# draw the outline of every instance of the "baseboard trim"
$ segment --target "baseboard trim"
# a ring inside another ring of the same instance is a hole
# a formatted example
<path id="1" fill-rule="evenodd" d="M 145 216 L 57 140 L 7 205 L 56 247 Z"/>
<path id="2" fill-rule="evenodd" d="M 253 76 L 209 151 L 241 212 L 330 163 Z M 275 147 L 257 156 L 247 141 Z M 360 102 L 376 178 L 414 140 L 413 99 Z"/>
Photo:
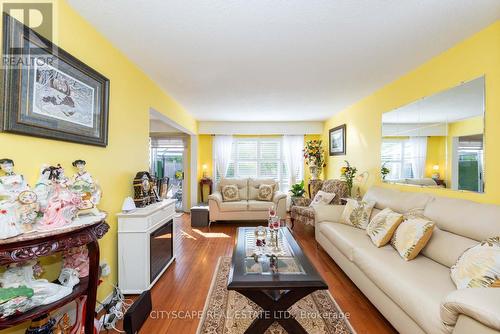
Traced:
<path id="1" fill-rule="evenodd" d="M 107 295 L 103 301 L 99 301 L 99 303 L 97 303 L 95 310 L 96 313 L 100 313 L 103 309 L 103 305 L 105 305 L 112 301 L 114 291 L 111 292 L 111 293 Z"/>

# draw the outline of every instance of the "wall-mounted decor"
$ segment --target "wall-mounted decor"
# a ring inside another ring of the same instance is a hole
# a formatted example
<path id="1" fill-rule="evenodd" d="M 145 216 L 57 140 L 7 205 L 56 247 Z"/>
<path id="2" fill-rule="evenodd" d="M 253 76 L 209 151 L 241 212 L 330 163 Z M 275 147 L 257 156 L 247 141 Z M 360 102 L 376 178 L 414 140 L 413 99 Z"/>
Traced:
<path id="1" fill-rule="evenodd" d="M 108 124 L 109 80 L 99 73 L 10 16 L 4 13 L 3 18 L 3 58 L 10 60 L 7 67 L 4 62 L 2 98 L 1 129 L 8 132 L 101 146 L 107 146 Z"/>
<path id="2" fill-rule="evenodd" d="M 342 155 L 346 155 L 346 123 L 337 127 L 333 128 L 329 130 L 329 156 Z"/>

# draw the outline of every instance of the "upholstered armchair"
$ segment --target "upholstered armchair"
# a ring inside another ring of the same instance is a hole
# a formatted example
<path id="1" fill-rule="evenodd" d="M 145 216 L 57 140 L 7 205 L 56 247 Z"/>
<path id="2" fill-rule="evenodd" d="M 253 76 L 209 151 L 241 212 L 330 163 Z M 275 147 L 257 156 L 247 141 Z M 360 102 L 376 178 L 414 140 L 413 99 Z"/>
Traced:
<path id="1" fill-rule="evenodd" d="M 316 213 L 314 207 L 309 206 L 312 200 L 308 198 L 292 198 L 291 217 L 292 229 L 294 226 L 295 222 L 300 222 L 306 225 L 314 226 Z M 348 188 L 345 181 L 331 179 L 326 181 L 315 182 L 311 188 L 311 198 L 313 198 L 319 190 L 330 193 L 335 193 L 336 195 L 330 204 L 341 205 L 341 198 L 344 198 L 348 196 Z"/>

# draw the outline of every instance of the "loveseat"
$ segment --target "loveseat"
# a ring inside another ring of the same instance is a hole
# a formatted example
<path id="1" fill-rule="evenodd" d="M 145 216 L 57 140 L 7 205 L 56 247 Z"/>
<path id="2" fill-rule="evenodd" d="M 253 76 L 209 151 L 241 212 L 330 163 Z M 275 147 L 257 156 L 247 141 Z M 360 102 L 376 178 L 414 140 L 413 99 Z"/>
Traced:
<path id="1" fill-rule="evenodd" d="M 286 217 L 286 194 L 279 191 L 279 185 L 274 179 L 234 178 L 223 178 L 218 183 L 215 192 L 208 197 L 209 211 L 209 218 L 210 222 L 217 221 L 262 220 L 267 220 L 269 215 L 269 209 L 274 206 L 277 216 L 284 218 Z M 221 192 L 222 188 L 227 185 L 237 185 L 239 194 L 240 201 L 224 201 Z M 260 184 L 274 185 L 274 192 L 271 201 L 264 201 L 258 200 L 258 192 Z"/>
<path id="2" fill-rule="evenodd" d="M 375 246 L 365 231 L 339 222 L 344 208 L 340 205 L 316 207 L 316 220 L 315 237 L 318 243 L 333 259 L 367 297 L 400 333 L 434 333 L 473 334 L 500 333 L 500 288 L 469 288 L 457 290 L 450 276 L 450 268 L 465 250 L 490 237 L 500 235 L 500 206 L 476 203 L 471 201 L 441 197 L 423 193 L 403 192 L 381 187 L 371 187 L 364 197 L 364 201 L 376 201 L 371 218 L 386 207 L 401 213 L 419 211 L 436 224 L 431 238 L 425 247 L 414 260 L 404 261 L 390 244 L 380 248 Z"/>

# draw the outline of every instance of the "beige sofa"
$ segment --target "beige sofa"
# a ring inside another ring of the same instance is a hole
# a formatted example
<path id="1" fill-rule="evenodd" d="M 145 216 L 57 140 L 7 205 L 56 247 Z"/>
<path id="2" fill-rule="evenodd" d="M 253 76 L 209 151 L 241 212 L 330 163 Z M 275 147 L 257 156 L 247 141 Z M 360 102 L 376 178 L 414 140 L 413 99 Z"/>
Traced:
<path id="1" fill-rule="evenodd" d="M 279 187 L 278 183 L 271 179 L 256 179 L 250 178 L 238 179 L 224 178 L 218 183 L 216 191 L 208 197 L 209 211 L 209 221 L 228 221 L 251 220 L 268 220 L 268 210 L 274 205 L 277 215 L 284 218 L 286 217 L 286 194 L 282 192 L 278 191 Z M 229 202 L 224 202 L 222 197 L 221 190 L 223 186 L 232 184 L 237 185 L 241 201 Z M 260 184 L 268 184 L 276 186 L 272 201 L 261 201 L 257 200 L 258 191 Z"/>
<path id="2" fill-rule="evenodd" d="M 381 210 L 387 207 L 402 213 L 421 208 L 425 216 L 434 221 L 437 225 L 429 242 L 416 259 L 405 262 L 390 245 L 377 249 L 363 230 L 339 223 L 344 206 L 336 205 L 317 207 L 315 232 L 317 241 L 359 288 L 400 333 L 451 333 L 456 334 L 475 333 L 500 333 L 500 288 L 476 288 L 457 290 L 450 276 L 450 268 L 466 249 L 489 237 L 500 235 L 500 206 L 475 203 L 470 201 L 435 196 L 423 193 L 402 192 L 380 187 L 372 187 L 363 199 L 377 202 L 372 217 Z"/>

